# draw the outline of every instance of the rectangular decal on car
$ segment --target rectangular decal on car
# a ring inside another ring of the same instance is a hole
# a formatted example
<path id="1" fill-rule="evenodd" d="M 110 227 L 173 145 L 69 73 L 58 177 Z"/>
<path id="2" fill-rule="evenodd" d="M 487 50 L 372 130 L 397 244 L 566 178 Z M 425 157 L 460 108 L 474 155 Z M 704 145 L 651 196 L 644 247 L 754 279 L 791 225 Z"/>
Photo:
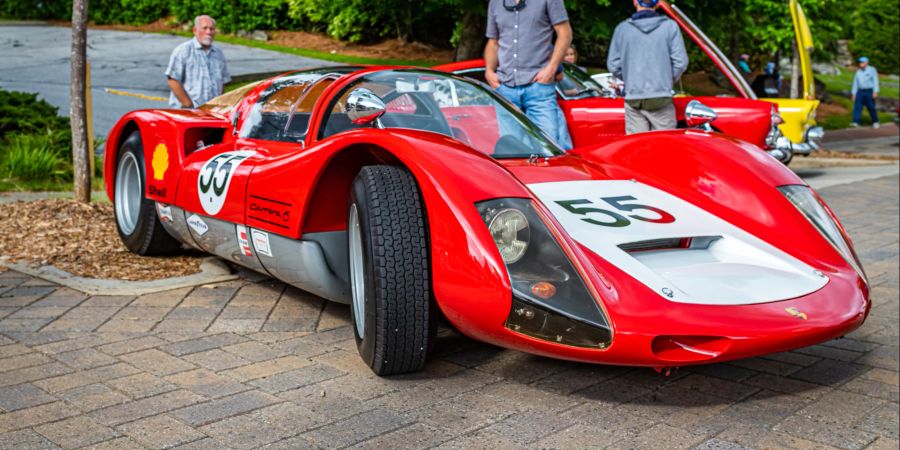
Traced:
<path id="1" fill-rule="evenodd" d="M 161 222 L 165 223 L 169 223 L 173 222 L 173 217 L 172 212 L 170 206 L 162 203 L 157 202 L 156 205 L 159 218 Z"/>
<path id="2" fill-rule="evenodd" d="M 247 229 L 244 225 L 236 225 L 236 230 L 237 238 L 241 251 L 245 256 L 250 257 L 252 256 L 252 251 L 248 236 Z"/>
<path id="3" fill-rule="evenodd" d="M 205 223 L 201 217 L 195 214 L 194 214 L 187 218 L 187 224 L 200 236 L 202 236 L 209 231 L 209 226 Z"/>
<path id="4" fill-rule="evenodd" d="M 252 239 L 254 248 L 256 249 L 257 253 L 270 257 L 274 257 L 273 256 L 270 245 L 268 233 L 254 229 L 251 232 Z"/>

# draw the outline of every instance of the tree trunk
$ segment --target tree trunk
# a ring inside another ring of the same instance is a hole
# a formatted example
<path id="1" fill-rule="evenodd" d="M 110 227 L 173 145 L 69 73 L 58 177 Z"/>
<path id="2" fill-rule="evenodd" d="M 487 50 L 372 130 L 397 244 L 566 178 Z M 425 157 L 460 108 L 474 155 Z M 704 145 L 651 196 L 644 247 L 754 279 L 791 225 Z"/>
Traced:
<path id="1" fill-rule="evenodd" d="M 82 203 L 89 203 L 91 195 L 91 179 L 90 166 L 91 150 L 88 146 L 86 100 L 86 29 L 88 0 L 73 0 L 71 62 L 71 109 L 70 113 L 71 123 L 74 178 L 74 192 L 75 200 Z"/>
<path id="2" fill-rule="evenodd" d="M 799 98 L 800 94 L 800 83 L 801 75 L 800 71 L 799 54 L 796 41 L 795 41 L 792 46 L 793 53 L 792 60 L 790 98 L 795 99 Z"/>
<path id="3" fill-rule="evenodd" d="M 465 10 L 461 19 L 462 23 L 462 31 L 457 46 L 454 57 L 454 61 L 460 61 L 479 58 L 483 56 L 485 42 L 486 18 L 481 11 Z"/>

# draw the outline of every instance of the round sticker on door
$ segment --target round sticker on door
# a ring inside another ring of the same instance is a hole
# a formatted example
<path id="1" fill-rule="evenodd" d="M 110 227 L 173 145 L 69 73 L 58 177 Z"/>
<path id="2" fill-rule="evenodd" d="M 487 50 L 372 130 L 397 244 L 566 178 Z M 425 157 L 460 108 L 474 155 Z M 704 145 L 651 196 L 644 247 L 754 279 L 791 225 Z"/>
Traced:
<path id="1" fill-rule="evenodd" d="M 233 174 L 242 162 L 257 152 L 254 151 L 236 151 L 227 152 L 217 155 L 206 162 L 200 170 L 198 178 L 198 194 L 202 207 L 207 214 L 213 216 L 219 213 L 223 207 Z"/>

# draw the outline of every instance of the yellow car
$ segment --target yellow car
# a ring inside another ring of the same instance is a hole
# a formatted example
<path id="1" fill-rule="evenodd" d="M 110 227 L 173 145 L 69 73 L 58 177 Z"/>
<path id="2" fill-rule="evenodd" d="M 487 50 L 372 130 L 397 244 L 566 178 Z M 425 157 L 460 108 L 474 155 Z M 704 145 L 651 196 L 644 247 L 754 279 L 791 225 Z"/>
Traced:
<path id="1" fill-rule="evenodd" d="M 793 20 L 799 55 L 802 77 L 803 98 L 797 99 L 769 98 L 760 99 L 777 105 L 777 114 L 773 114 L 773 120 L 781 121 L 776 133 L 772 133 L 768 138 L 770 146 L 769 153 L 787 165 L 794 155 L 806 155 L 820 148 L 825 131 L 816 124 L 816 110 L 819 104 L 815 96 L 814 82 L 809 51 L 814 47 L 806 16 L 796 0 L 790 0 L 789 5 Z M 758 99 L 748 82 L 722 52 L 679 8 L 664 1 L 659 2 L 661 9 L 678 23 L 683 32 L 705 53 L 726 77 L 740 96 L 750 99 Z"/>
<path id="2" fill-rule="evenodd" d="M 784 122 L 779 128 L 784 136 L 790 140 L 793 145 L 793 154 L 808 154 L 811 149 L 818 149 L 824 134 L 824 130 L 816 125 L 816 111 L 820 101 L 816 100 L 814 78 L 810 56 L 810 52 L 814 46 L 812 37 L 808 23 L 802 8 L 796 0 L 790 0 L 789 5 L 793 21 L 802 77 L 802 85 L 803 93 L 801 99 L 765 98 L 761 100 L 770 101 L 778 105 L 780 114 Z"/>

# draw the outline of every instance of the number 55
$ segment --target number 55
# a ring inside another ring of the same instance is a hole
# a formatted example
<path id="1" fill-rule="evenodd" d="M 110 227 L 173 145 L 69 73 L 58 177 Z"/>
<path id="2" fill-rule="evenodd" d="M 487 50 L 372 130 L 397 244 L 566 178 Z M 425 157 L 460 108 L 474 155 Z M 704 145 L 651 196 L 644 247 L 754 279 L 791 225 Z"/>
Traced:
<path id="1" fill-rule="evenodd" d="M 631 224 L 630 220 L 621 214 L 611 210 L 589 207 L 580 207 L 576 205 L 591 205 L 592 201 L 585 199 L 557 201 L 555 202 L 570 212 L 577 215 L 600 214 L 610 219 L 605 221 L 597 220 L 593 218 L 582 218 L 581 220 L 595 225 L 613 227 L 625 227 Z M 664 210 L 651 206 L 636 203 L 628 204 L 623 202 L 638 200 L 631 196 L 620 196 L 616 197 L 606 197 L 601 199 L 618 210 L 625 212 L 633 212 L 643 210 L 652 212 L 660 217 L 651 217 L 635 214 L 626 214 L 632 219 L 661 224 L 671 223 L 675 221 L 675 217 Z"/>

